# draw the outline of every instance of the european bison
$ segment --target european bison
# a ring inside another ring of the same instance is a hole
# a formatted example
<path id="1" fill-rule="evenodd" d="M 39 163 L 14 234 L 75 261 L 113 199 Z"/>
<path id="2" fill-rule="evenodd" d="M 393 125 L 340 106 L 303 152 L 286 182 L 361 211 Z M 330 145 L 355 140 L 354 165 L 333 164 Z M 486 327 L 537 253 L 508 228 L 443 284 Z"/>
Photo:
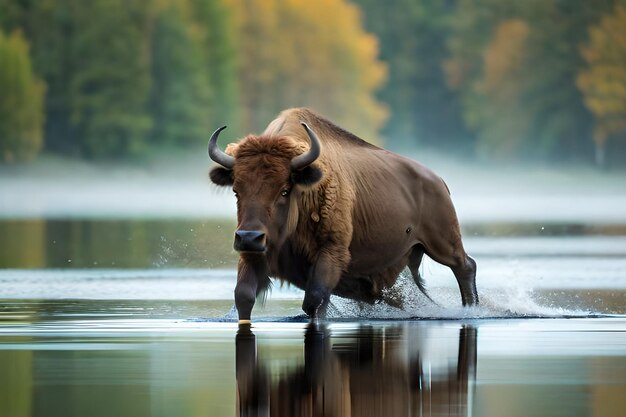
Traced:
<path id="1" fill-rule="evenodd" d="M 265 293 L 273 276 L 305 290 L 302 309 L 313 318 L 324 314 L 331 294 L 370 303 L 384 299 L 384 290 L 392 287 L 400 273 L 407 265 L 420 291 L 426 293 L 418 269 L 424 254 L 452 269 L 460 288 L 463 305 L 474 305 L 479 302 L 475 283 L 476 263 L 464 250 L 458 220 L 446 185 L 440 177 L 421 164 L 370 144 L 305 108 L 284 110 L 260 136 L 249 135 L 223 152 L 217 147 L 217 139 L 224 126 L 213 133 L 208 146 L 210 158 L 219 165 L 210 170 L 211 181 L 220 186 L 232 186 L 237 199 L 237 225 L 234 246 L 240 253 L 235 299 L 240 323 L 249 322 L 256 297 Z"/>

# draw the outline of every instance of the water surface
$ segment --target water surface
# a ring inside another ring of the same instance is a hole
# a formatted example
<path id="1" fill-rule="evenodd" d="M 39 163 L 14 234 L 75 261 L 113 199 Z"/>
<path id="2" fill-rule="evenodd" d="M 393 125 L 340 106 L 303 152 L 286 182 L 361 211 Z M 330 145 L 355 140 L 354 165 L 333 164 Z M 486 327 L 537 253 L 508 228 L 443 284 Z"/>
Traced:
<path id="1" fill-rule="evenodd" d="M 409 276 L 403 274 L 394 289 L 405 302 L 402 310 L 383 305 L 369 306 L 332 297 L 329 320 L 312 325 L 301 315 L 302 292 L 292 287 L 275 285 L 265 305 L 255 306 L 253 328 L 237 326 L 232 304 L 237 254 L 231 249 L 234 224 L 228 221 L 203 220 L 0 220 L 0 416 L 266 416 L 425 416 L 529 416 L 618 416 L 626 407 L 626 227 L 618 225 L 552 224 L 468 224 L 464 230 L 466 248 L 477 259 L 480 307 L 462 309 L 458 289 L 450 271 L 427 259 L 421 269 L 436 306 L 416 291 Z"/>
<path id="2" fill-rule="evenodd" d="M 48 312 L 41 321 L 16 321 L 1 328 L 0 339 L 1 392 L 0 413 L 9 416 L 122 416 L 347 415 L 362 416 L 371 415 L 516 416 L 539 415 L 564 416 L 619 415 L 626 405 L 626 320 L 622 318 L 600 319 L 533 319 L 443 321 L 362 321 L 312 325 L 279 321 L 259 322 L 251 328 L 239 328 L 233 323 L 155 318 L 145 310 L 118 317 L 103 313 L 98 317 L 69 317 Z"/>

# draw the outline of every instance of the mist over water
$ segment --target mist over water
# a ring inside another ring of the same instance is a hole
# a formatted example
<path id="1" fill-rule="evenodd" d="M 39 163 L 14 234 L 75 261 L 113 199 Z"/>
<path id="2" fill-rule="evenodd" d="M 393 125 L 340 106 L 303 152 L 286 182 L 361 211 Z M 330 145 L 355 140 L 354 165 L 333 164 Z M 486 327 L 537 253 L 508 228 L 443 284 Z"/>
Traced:
<path id="1" fill-rule="evenodd" d="M 11 219 L 169 219 L 235 219 L 235 200 L 230 189 L 215 186 L 208 180 L 208 171 L 211 164 L 205 152 L 191 154 L 179 154 L 174 157 L 163 155 L 139 163 L 105 162 L 94 164 L 52 157 L 32 167 L 0 167 L 0 218 Z M 470 161 L 427 149 L 418 149 L 404 154 L 425 164 L 446 181 L 462 225 L 503 222 L 508 223 L 554 224 L 561 223 L 590 225 L 607 224 L 626 224 L 626 171 L 601 172 L 588 166 L 552 166 L 525 163 L 509 164 L 493 162 L 487 165 L 480 161 Z"/>

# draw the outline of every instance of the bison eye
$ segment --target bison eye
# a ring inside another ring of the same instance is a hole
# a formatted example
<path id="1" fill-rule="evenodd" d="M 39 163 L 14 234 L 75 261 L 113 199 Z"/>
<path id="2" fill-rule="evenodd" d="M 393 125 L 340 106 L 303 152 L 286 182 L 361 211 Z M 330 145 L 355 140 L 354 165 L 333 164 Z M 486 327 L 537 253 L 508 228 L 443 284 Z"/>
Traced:
<path id="1" fill-rule="evenodd" d="M 281 196 L 286 197 L 289 195 L 290 190 L 288 189 L 283 189 L 281 192 Z"/>

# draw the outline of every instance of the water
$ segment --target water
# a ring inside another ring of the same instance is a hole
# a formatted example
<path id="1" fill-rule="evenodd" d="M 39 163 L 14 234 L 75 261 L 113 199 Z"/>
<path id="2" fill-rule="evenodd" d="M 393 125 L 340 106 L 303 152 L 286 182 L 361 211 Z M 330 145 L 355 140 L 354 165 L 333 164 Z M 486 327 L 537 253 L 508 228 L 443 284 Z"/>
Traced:
<path id="1" fill-rule="evenodd" d="M 626 407 L 626 227 L 620 224 L 469 223 L 464 230 L 466 247 L 479 264 L 478 283 L 481 307 L 462 309 L 456 283 L 450 271 L 427 259 L 421 269 L 436 306 L 416 291 L 408 276 L 403 275 L 394 289 L 405 302 L 402 310 L 383 305 L 368 306 L 333 297 L 328 320 L 311 326 L 301 315 L 302 292 L 292 287 L 275 285 L 265 305 L 255 306 L 253 328 L 238 327 L 231 306 L 237 256 L 231 248 L 233 222 L 212 220 L 0 220 L 0 416 L 201 416 L 278 415 L 399 416 L 416 415 L 554 416 L 621 415 Z"/>
<path id="2" fill-rule="evenodd" d="M 48 312 L 47 320 L 3 325 L 0 347 L 2 416 L 136 416 L 329 415 L 379 415 L 512 416 L 545 415 L 555 416 L 618 415 L 624 411 L 626 319 L 416 321 L 400 322 L 363 321 L 310 327 L 306 323 L 260 322 L 251 329 L 237 329 L 236 324 L 153 318 L 143 310 L 136 316 L 127 311 L 125 316 L 69 317 Z"/>

